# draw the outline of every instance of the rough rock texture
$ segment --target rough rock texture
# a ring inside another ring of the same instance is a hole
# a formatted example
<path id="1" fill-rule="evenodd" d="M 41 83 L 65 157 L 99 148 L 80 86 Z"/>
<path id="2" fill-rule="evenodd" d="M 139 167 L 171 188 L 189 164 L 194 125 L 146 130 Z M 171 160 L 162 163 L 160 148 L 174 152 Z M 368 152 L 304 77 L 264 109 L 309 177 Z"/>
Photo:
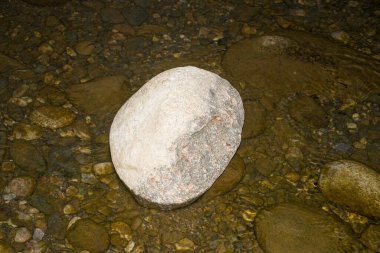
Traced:
<path id="1" fill-rule="evenodd" d="M 11 180 L 8 185 L 6 189 L 7 192 L 15 194 L 16 197 L 26 197 L 32 194 L 34 189 L 35 181 L 33 178 L 25 176 L 21 177 L 18 177 Z"/>
<path id="2" fill-rule="evenodd" d="M 66 108 L 55 106 L 42 106 L 33 110 L 30 115 L 31 122 L 41 127 L 53 129 L 61 128 L 69 125 L 74 121 L 75 117 L 75 113 L 70 110 Z"/>
<path id="3" fill-rule="evenodd" d="M 235 153 L 240 143 L 242 127 L 244 119 L 244 111 L 241 99 L 238 93 L 227 81 L 212 73 L 195 67 L 182 67 L 168 70 L 154 77 L 148 82 L 124 104 L 115 117 L 111 127 L 110 136 L 110 143 L 112 159 L 117 173 L 124 182 L 132 191 L 140 203 L 165 209 L 170 209 L 183 206 L 193 201 L 208 189 L 222 173 Z"/>
<path id="4" fill-rule="evenodd" d="M 236 153 L 230 162 L 227 167 L 221 175 L 215 182 L 209 190 L 202 196 L 201 201 L 209 201 L 216 197 L 224 194 L 230 191 L 241 181 L 245 174 L 245 164 L 243 159 Z"/>
<path id="5" fill-rule="evenodd" d="M 262 211 L 257 216 L 255 220 L 255 230 L 258 242 L 265 252 L 270 253 L 303 253 L 305 252 L 312 253 L 355 252 L 354 248 L 360 248 L 360 244 L 352 238 L 350 230 L 344 225 L 322 211 L 317 211 L 313 208 L 292 204 L 281 204 Z"/>
<path id="6" fill-rule="evenodd" d="M 368 216 L 372 216 L 380 218 L 380 174 L 364 165 L 355 161 L 345 160 L 339 160 L 341 161 L 336 161 L 326 164 L 323 169 L 319 181 L 319 186 L 323 194 L 330 200 L 339 204 L 347 207 L 352 210 Z"/>

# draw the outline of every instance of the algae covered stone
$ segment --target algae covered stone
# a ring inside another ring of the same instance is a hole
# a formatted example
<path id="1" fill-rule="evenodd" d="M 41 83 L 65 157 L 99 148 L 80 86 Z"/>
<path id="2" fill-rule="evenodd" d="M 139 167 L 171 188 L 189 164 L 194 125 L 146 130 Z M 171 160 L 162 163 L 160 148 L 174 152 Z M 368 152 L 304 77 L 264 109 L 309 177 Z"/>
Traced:
<path id="1" fill-rule="evenodd" d="M 239 93 L 232 87 L 228 81 L 213 73 L 194 67 L 189 66 L 171 69 L 163 72 L 151 79 L 122 106 L 115 117 L 111 127 L 110 136 L 110 145 L 112 158 L 116 171 L 121 179 L 135 195 L 139 202 L 146 205 L 167 209 L 183 206 L 195 200 L 209 188 L 222 173 L 235 153 L 241 141 L 241 133 L 244 120 L 244 110 Z"/>

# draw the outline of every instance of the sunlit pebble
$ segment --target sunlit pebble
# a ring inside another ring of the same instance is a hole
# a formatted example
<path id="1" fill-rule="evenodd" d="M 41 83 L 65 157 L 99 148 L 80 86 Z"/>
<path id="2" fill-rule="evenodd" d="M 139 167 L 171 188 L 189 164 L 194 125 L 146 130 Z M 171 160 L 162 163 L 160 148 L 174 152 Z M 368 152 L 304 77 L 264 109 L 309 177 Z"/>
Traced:
<path id="1" fill-rule="evenodd" d="M 33 236 L 33 240 L 37 240 L 38 241 L 43 239 L 41 238 L 43 238 L 45 234 L 43 230 L 39 228 L 36 228 L 34 231 Z"/>
<path id="2" fill-rule="evenodd" d="M 135 245 L 135 242 L 131 240 L 132 241 L 129 241 L 128 245 L 124 248 L 125 252 L 130 253 L 133 249 Z"/>
<path id="3" fill-rule="evenodd" d="M 17 106 L 21 107 L 25 107 L 33 101 L 33 99 L 29 97 L 21 97 L 19 98 L 12 98 L 8 101 L 10 102 L 17 105 Z"/>
<path id="4" fill-rule="evenodd" d="M 63 209 L 63 213 L 67 215 L 73 214 L 77 213 L 77 211 L 71 204 L 67 204 Z"/>
<path id="5" fill-rule="evenodd" d="M 14 239 L 15 242 L 19 243 L 23 243 L 31 239 L 32 238 L 32 234 L 31 233 L 27 228 L 23 227 L 17 229 Z"/>
<path id="6" fill-rule="evenodd" d="M 354 113 L 352 116 L 352 118 L 356 121 L 358 121 L 360 119 L 360 115 L 358 113 Z"/>
<path id="7" fill-rule="evenodd" d="M 77 150 L 75 151 L 77 151 L 83 154 L 91 154 L 92 152 L 91 148 L 89 147 L 79 147 L 75 149 Z"/>
<path id="8" fill-rule="evenodd" d="M 244 212 L 243 210 L 242 216 L 245 221 L 252 222 L 255 218 L 257 213 L 251 210 L 245 210 Z"/>
<path id="9" fill-rule="evenodd" d="M 357 128 L 357 124 L 355 123 L 350 122 L 348 123 L 347 124 L 347 128 L 350 129 L 356 129 Z"/>

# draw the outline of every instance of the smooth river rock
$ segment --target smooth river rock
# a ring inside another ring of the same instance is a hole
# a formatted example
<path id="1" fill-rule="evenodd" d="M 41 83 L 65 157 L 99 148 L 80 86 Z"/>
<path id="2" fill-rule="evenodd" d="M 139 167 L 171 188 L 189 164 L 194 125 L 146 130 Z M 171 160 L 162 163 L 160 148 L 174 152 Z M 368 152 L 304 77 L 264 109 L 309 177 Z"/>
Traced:
<path id="1" fill-rule="evenodd" d="M 321 173 L 319 180 L 319 186 L 323 194 L 331 201 L 346 207 L 355 212 L 368 216 L 380 218 L 380 174 L 363 164 L 349 160 L 339 160 L 326 164 Z"/>
<path id="2" fill-rule="evenodd" d="M 116 112 L 123 104 L 130 95 L 127 84 L 127 79 L 123 76 L 108 76 L 85 83 L 71 86 L 67 89 L 67 94 L 69 99 L 77 108 L 86 113 L 98 116 L 101 118 L 111 114 L 112 118 Z"/>
<path id="3" fill-rule="evenodd" d="M 85 218 L 86 219 L 81 219 L 77 221 L 69 228 L 67 232 L 66 237 L 70 244 L 77 248 L 90 251 L 90 252 L 97 253 L 105 252 L 109 245 L 110 239 L 106 229 L 102 226 L 89 219 Z"/>
<path id="4" fill-rule="evenodd" d="M 144 205 L 168 209 L 179 207 L 190 203 L 196 199 L 208 189 L 222 173 L 235 153 L 240 143 L 242 128 L 244 120 L 244 109 L 239 93 L 231 86 L 229 82 L 215 74 L 195 67 L 188 66 L 168 70 L 161 73 L 150 80 L 125 103 L 115 117 L 111 127 L 110 136 L 110 144 L 112 160 L 119 176 L 135 195 L 137 200 Z"/>
<path id="5" fill-rule="evenodd" d="M 15 141 L 10 144 L 10 149 L 9 147 L 10 154 L 15 163 L 23 169 L 28 171 L 35 172 L 41 172 L 45 170 L 46 168 L 46 163 L 41 153 L 35 146 L 28 142 L 24 141 Z"/>
<path id="6" fill-rule="evenodd" d="M 42 106 L 37 108 L 31 112 L 30 117 L 31 122 L 37 125 L 45 128 L 56 129 L 64 127 L 69 125 L 74 121 L 76 114 L 70 110 L 69 109 L 57 106 Z"/>
<path id="7" fill-rule="evenodd" d="M 263 250 L 267 253 L 329 253 L 352 252 L 359 252 L 353 249 L 361 247 L 360 243 L 353 238 L 350 229 L 327 214 L 320 210 L 297 204 L 290 204 L 284 203 L 261 211 L 258 214 L 255 220 L 255 230 L 258 241 Z"/>

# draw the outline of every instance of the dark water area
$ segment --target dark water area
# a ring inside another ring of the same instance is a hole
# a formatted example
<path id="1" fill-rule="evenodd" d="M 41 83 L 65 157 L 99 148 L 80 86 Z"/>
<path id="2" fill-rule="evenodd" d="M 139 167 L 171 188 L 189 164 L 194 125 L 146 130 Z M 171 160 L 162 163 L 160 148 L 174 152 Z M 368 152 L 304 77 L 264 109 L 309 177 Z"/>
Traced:
<path id="1" fill-rule="evenodd" d="M 142 0 L 126 1 L 112 0 L 76 1 L 0 0 L 0 253 L 17 252 L 82 252 L 134 252 L 214 252 L 221 253 L 244 252 L 272 253 L 335 252 L 380 252 L 380 5 L 377 1 L 281 0 L 219 0 L 189 1 Z M 119 178 L 112 165 L 109 146 L 109 130 L 114 116 L 121 105 L 152 77 L 167 69 L 188 65 L 210 70 L 228 80 L 240 94 L 244 104 L 245 118 L 241 144 L 226 170 L 200 199 L 183 208 L 167 211 L 141 206 Z"/>

